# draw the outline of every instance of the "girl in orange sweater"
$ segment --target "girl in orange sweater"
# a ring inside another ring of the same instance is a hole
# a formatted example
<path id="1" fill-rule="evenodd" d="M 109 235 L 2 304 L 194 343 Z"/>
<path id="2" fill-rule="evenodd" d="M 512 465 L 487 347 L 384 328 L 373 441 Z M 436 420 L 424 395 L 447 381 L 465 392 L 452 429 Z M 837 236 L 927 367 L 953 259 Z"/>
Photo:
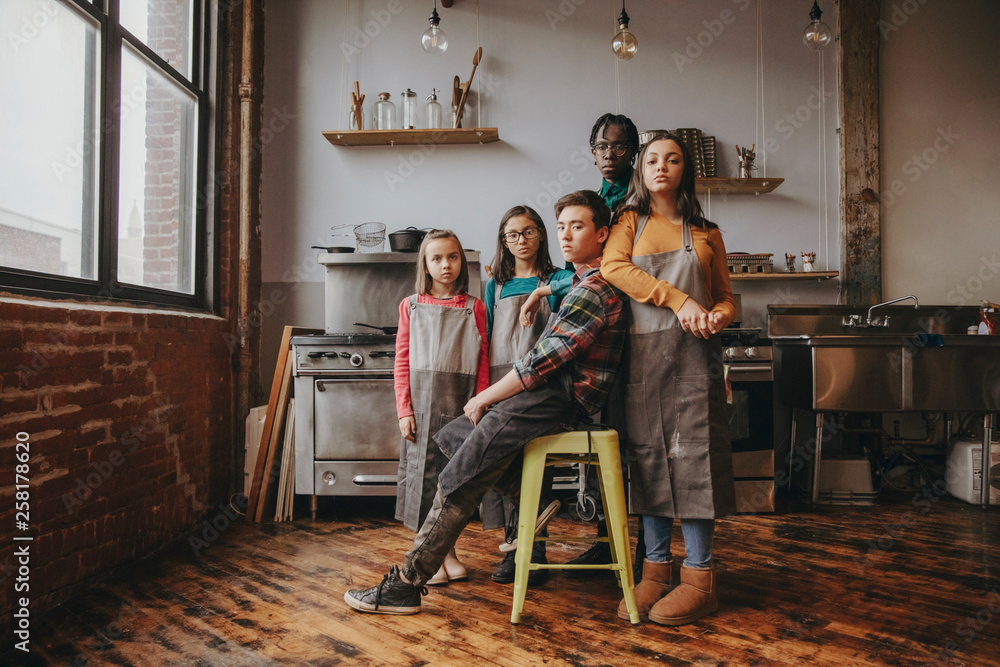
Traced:
<path id="1" fill-rule="evenodd" d="M 715 518 L 734 512 L 735 504 L 721 349 L 716 333 L 731 322 L 735 314 L 724 245 L 718 227 L 705 219 L 694 193 L 694 166 L 682 142 L 670 133 L 657 133 L 641 150 L 628 192 L 627 205 L 612 231 L 603 254 L 602 272 L 608 281 L 629 295 L 631 315 L 625 409 L 630 461 L 630 504 L 641 515 L 646 549 L 642 580 L 635 591 L 641 619 L 668 625 L 686 624 L 718 609 L 712 553 Z M 680 568 L 680 585 L 673 589 L 671 530 L 675 517 L 680 519 L 687 554 Z M 629 615 L 622 601 L 618 615 L 627 620 Z"/>

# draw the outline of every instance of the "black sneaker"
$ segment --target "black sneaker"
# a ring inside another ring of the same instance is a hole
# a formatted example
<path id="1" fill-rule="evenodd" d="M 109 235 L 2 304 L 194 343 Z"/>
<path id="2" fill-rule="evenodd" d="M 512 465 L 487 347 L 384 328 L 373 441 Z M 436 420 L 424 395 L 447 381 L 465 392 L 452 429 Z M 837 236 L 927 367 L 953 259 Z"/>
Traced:
<path id="1" fill-rule="evenodd" d="M 388 573 L 379 584 L 365 590 L 351 589 L 344 594 L 344 599 L 347 604 L 354 609 L 361 612 L 382 614 L 405 615 L 420 613 L 421 595 L 427 595 L 427 587 L 419 588 L 402 580 L 398 566 L 393 565 Z"/>
<path id="2" fill-rule="evenodd" d="M 586 565 L 607 564 L 611 564 L 611 552 L 609 544 L 605 542 L 595 542 L 588 550 L 579 556 L 567 562 L 566 565 Z M 590 569 L 567 569 L 563 571 L 563 575 L 568 578 L 585 578 L 607 574 L 613 574 L 612 570 Z"/>
<path id="3" fill-rule="evenodd" d="M 516 570 L 515 557 L 516 551 L 509 551 L 505 553 L 503 560 L 498 565 L 491 577 L 494 582 L 502 584 L 514 584 Z M 528 586 L 534 586 L 542 584 L 548 581 L 550 574 L 548 570 L 530 570 L 528 577 Z M 538 564 L 547 564 L 544 542 L 537 542 L 533 544 L 531 562 Z"/>
<path id="4" fill-rule="evenodd" d="M 510 584 L 514 582 L 516 569 L 515 558 L 516 551 L 506 551 L 502 560 L 497 566 L 491 578 L 494 582 L 502 584 Z"/>

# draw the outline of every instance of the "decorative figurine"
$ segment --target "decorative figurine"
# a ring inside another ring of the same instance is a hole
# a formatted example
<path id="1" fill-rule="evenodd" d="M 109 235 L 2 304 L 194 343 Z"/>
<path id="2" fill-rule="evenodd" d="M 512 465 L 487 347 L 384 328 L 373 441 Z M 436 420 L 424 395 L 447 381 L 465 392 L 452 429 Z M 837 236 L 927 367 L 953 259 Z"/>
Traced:
<path id="1" fill-rule="evenodd" d="M 791 273 L 796 271 L 796 255 L 792 253 L 785 253 L 786 268 L 787 272 Z"/>
<path id="2" fill-rule="evenodd" d="M 803 272 L 814 272 L 814 265 L 816 257 L 816 252 L 802 252 L 801 254 L 803 258 Z"/>

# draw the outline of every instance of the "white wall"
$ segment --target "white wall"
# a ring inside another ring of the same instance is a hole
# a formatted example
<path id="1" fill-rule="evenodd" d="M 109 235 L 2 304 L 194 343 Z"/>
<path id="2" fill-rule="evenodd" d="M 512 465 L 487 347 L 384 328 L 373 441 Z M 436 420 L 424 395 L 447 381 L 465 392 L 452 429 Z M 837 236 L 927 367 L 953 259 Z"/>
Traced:
<path id="1" fill-rule="evenodd" d="M 735 145 L 757 144 L 759 174 L 787 179 L 769 195 L 701 198 L 712 219 L 720 225 L 729 251 L 773 252 L 780 267 L 785 252 L 818 251 L 818 270 L 839 268 L 836 48 L 814 54 L 800 43 L 810 7 L 801 0 L 708 0 L 697 3 L 631 0 L 626 4 L 641 48 L 633 61 L 619 62 L 609 50 L 621 4 L 607 0 L 457 0 L 451 9 L 438 8 L 451 46 L 440 58 L 423 54 L 418 43 L 433 2 L 269 0 L 266 6 L 264 117 L 263 154 L 263 273 L 265 299 L 276 303 L 275 314 L 265 321 L 263 367 L 268 377 L 275 353 L 268 350 L 283 324 L 322 326 L 322 272 L 309 245 L 353 243 L 351 238 L 330 236 L 330 226 L 382 220 L 391 231 L 409 226 L 453 228 L 467 247 L 483 251 L 484 263 L 491 261 L 499 218 L 512 204 L 531 203 L 551 226 L 553 198 L 575 189 L 599 187 L 600 176 L 586 148 L 592 124 L 605 111 L 629 115 L 640 129 L 696 127 L 718 138 L 720 175 L 737 175 Z M 389 91 L 394 101 L 409 86 L 422 101 L 434 86 L 447 106 L 454 75 L 467 80 L 478 44 L 485 52 L 473 86 L 481 95 L 468 123 L 499 128 L 501 142 L 480 146 L 436 146 L 428 156 L 412 147 L 333 147 L 320 132 L 346 128 L 353 80 L 359 79 L 368 117 L 378 92 Z M 837 282 L 823 283 L 736 284 L 743 297 L 746 322 L 761 324 L 766 302 L 835 302 Z M 836 29 L 836 6 L 824 2 L 824 19 Z M 825 74 L 826 99 L 820 105 L 820 66 Z M 761 39 L 760 85 L 758 81 L 758 33 Z"/>
<path id="2" fill-rule="evenodd" d="M 1000 4 L 989 0 L 964 0 L 946 3 L 939 0 L 884 1 L 882 5 L 881 92 L 881 198 L 883 229 L 883 294 L 886 299 L 915 293 L 923 304 L 976 304 L 983 298 L 1000 303 L 1000 84 Z"/>

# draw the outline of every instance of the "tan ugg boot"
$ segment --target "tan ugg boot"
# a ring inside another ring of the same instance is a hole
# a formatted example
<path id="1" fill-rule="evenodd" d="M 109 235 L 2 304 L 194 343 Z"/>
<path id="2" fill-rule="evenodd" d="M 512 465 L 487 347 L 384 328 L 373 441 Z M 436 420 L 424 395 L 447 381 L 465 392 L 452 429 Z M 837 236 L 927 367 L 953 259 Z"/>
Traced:
<path id="1" fill-rule="evenodd" d="M 651 608 L 648 614 L 649 620 L 658 624 L 674 626 L 690 623 L 719 609 L 715 584 L 715 566 L 705 569 L 687 568 L 682 563 L 680 570 L 680 585 Z"/>
<path id="2" fill-rule="evenodd" d="M 634 593 L 639 619 L 644 622 L 648 621 L 648 615 L 651 608 L 669 593 L 672 587 L 673 569 L 673 560 L 661 563 L 644 560 L 642 580 L 635 586 Z M 619 604 L 618 617 L 629 622 L 630 618 L 624 598 Z"/>

